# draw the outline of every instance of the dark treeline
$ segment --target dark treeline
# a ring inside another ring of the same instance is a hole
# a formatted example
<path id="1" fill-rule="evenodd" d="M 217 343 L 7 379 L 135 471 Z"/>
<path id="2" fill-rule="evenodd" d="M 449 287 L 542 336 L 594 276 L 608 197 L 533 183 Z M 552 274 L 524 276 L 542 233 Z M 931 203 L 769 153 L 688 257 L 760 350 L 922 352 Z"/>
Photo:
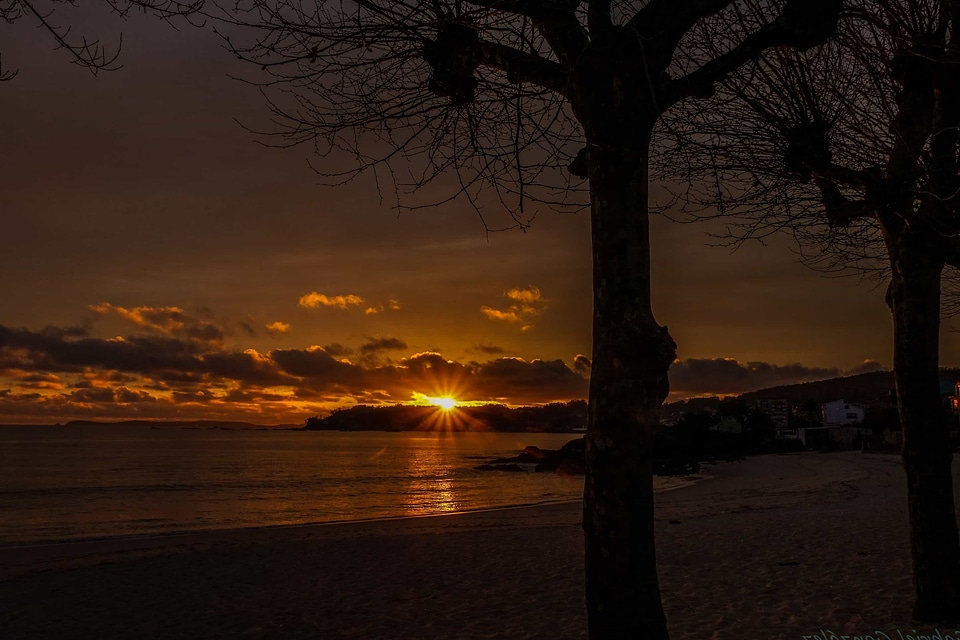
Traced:
<path id="1" fill-rule="evenodd" d="M 323 418 L 313 417 L 307 419 L 304 430 L 371 431 L 484 431 L 507 432 L 572 432 L 587 426 L 587 405 L 585 401 L 576 400 L 565 403 L 552 403 L 540 406 L 511 408 L 501 404 L 491 404 L 476 406 L 460 406 L 448 411 L 436 406 L 406 405 L 375 406 L 361 405 L 336 411 Z"/>

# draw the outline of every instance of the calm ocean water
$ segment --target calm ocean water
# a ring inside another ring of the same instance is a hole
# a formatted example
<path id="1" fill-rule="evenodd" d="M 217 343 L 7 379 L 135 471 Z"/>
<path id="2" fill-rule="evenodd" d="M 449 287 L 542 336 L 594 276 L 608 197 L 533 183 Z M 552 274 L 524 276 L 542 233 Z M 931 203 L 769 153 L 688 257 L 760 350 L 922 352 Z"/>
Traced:
<path id="1" fill-rule="evenodd" d="M 576 436 L 569 434 L 511 434 L 428 432 L 387 433 L 371 432 L 228 431 L 138 427 L 89 426 L 85 427 L 0 427 L 0 544 L 78 539 L 420 515 L 577 499 L 582 495 L 583 479 L 550 473 L 517 474 L 474 471 L 483 459 L 509 455 L 529 444 L 554 449 Z"/>

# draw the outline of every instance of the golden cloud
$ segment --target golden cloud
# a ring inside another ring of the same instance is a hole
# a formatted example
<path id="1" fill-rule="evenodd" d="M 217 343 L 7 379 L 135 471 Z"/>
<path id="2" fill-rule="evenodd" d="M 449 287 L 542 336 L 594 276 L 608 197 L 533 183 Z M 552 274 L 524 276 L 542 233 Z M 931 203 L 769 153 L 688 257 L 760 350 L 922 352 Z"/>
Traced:
<path id="1" fill-rule="evenodd" d="M 503 310 L 484 305 L 480 309 L 481 313 L 490 320 L 514 324 L 521 324 L 521 331 L 528 331 L 534 327 L 532 320 L 541 314 L 545 307 L 545 302 L 539 289 L 533 285 L 526 288 L 512 288 L 502 295 L 515 303 Z"/>
<path id="2" fill-rule="evenodd" d="M 363 298 L 359 296 L 350 294 L 346 295 L 327 296 L 316 292 L 311 292 L 299 298 L 299 306 L 306 308 L 332 307 L 346 310 L 352 307 L 361 305 L 363 302 Z"/>
<path id="3" fill-rule="evenodd" d="M 91 311 L 101 315 L 108 315 L 112 313 L 136 325 L 166 333 L 171 333 L 183 328 L 189 319 L 182 308 L 171 306 L 158 307 L 140 306 L 129 309 L 106 302 L 88 306 Z"/>
<path id="4" fill-rule="evenodd" d="M 375 306 L 371 306 L 365 309 L 365 315 L 375 315 L 387 311 L 397 311 L 401 309 L 401 306 L 398 300 L 394 299 L 389 299 L 386 305 L 382 304 Z"/>
<path id="5" fill-rule="evenodd" d="M 492 320 L 513 323 L 517 323 L 521 321 L 519 315 L 513 311 L 502 311 L 486 306 L 481 306 L 481 312 L 488 318 Z"/>
<path id="6" fill-rule="evenodd" d="M 529 304 L 537 302 L 541 300 L 541 293 L 538 287 L 531 286 L 527 288 L 513 288 L 506 292 L 505 296 L 510 299 L 529 305 Z"/>
<path id="7" fill-rule="evenodd" d="M 224 330 L 211 322 L 188 315 L 182 308 L 174 306 L 142 306 L 127 308 L 106 302 L 88 306 L 88 309 L 100 315 L 115 315 L 145 330 L 169 336 L 184 336 L 199 342 L 221 342 L 224 337 Z"/>
<path id="8" fill-rule="evenodd" d="M 265 325 L 267 331 L 272 334 L 282 334 L 287 333 L 291 330 L 291 325 L 287 323 L 280 321 L 275 321 L 275 322 Z"/>

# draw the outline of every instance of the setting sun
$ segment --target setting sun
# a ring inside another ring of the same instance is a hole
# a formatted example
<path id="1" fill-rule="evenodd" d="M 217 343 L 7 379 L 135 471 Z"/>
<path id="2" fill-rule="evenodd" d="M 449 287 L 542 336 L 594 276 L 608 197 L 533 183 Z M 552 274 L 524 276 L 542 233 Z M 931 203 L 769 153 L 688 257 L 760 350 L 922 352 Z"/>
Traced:
<path id="1" fill-rule="evenodd" d="M 437 407 L 445 411 L 449 411 L 459 406 L 475 404 L 471 402 L 463 403 L 455 399 L 451 395 L 435 396 L 430 396 L 417 392 L 413 392 L 413 404 L 425 405 L 429 405 Z"/>
<path id="2" fill-rule="evenodd" d="M 430 403 L 439 407 L 446 411 L 448 411 L 456 407 L 458 404 L 455 400 L 449 397 L 441 397 L 437 398 L 429 398 Z"/>

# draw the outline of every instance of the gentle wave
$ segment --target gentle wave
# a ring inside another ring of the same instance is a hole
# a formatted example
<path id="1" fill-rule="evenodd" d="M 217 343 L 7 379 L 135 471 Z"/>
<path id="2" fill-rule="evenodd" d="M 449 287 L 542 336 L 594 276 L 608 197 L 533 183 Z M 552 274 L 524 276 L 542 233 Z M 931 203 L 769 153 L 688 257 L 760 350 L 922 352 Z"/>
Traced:
<path id="1" fill-rule="evenodd" d="M 555 449 L 576 436 L 571 434 L 547 434 L 210 431 L 95 426 L 79 428 L 0 428 L 0 510 L 3 514 L 0 545 L 168 534 L 268 526 L 285 526 L 428 515 L 579 499 L 583 480 L 549 473 L 510 474 L 474 471 L 478 460 L 508 455 L 528 444 Z"/>

